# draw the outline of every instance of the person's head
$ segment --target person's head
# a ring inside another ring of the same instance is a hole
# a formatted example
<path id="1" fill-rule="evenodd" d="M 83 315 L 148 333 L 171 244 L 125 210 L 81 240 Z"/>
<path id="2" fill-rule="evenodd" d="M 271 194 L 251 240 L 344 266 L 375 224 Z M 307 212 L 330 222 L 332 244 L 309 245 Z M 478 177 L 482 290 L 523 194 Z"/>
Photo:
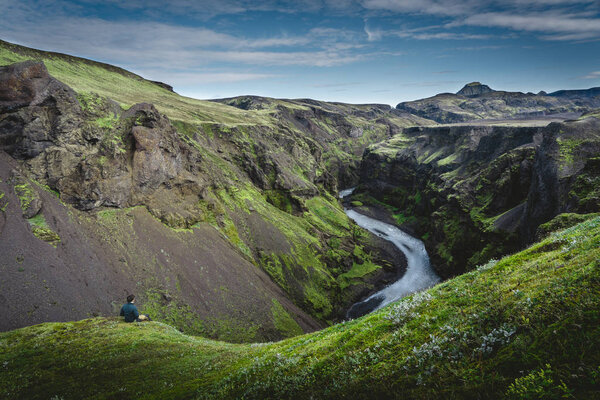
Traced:
<path id="1" fill-rule="evenodd" d="M 135 296 L 132 294 L 131 294 L 127 296 L 127 302 L 130 303 L 134 302 Z"/>

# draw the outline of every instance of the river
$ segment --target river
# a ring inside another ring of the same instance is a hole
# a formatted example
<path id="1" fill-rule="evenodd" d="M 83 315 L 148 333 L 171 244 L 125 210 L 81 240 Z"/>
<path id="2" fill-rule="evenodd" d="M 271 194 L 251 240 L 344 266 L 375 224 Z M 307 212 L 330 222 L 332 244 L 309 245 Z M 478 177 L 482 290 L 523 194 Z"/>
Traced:
<path id="1" fill-rule="evenodd" d="M 351 209 L 344 208 L 346 215 L 363 228 L 392 243 L 405 254 L 407 261 L 406 271 L 400 279 L 352 306 L 347 313 L 347 318 L 356 318 L 381 308 L 386 305 L 410 294 L 430 287 L 440 281 L 430 264 L 428 254 L 422 241 L 411 236 L 394 226 L 361 214 Z M 340 191 L 339 196 L 343 198 L 351 194 L 355 188 L 351 188 Z"/>

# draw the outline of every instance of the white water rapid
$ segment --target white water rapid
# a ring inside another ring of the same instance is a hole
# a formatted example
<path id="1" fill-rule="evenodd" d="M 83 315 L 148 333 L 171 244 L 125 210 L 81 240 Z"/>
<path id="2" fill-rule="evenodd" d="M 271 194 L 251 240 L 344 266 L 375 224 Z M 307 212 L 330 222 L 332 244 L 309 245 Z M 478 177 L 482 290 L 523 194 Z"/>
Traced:
<path id="1" fill-rule="evenodd" d="M 407 267 L 405 273 L 400 279 L 362 301 L 354 304 L 347 313 L 347 318 L 354 318 L 376 310 L 411 293 L 425 289 L 432 286 L 441 280 L 432 268 L 423 242 L 411 236 L 394 226 L 363 215 L 351 209 L 345 209 L 345 213 L 360 226 L 380 237 L 391 242 L 405 254 L 407 261 Z M 343 198 L 351 194 L 354 188 L 340 191 L 339 196 Z"/>

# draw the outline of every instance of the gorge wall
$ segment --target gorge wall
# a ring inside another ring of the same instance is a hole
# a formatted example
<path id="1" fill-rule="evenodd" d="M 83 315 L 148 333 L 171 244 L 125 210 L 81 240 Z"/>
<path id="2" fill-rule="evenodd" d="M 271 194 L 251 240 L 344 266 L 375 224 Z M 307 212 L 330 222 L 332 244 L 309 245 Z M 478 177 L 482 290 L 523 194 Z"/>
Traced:
<path id="1" fill-rule="evenodd" d="M 409 128 L 385 142 L 372 146 L 366 150 L 362 164 L 360 184 L 353 199 L 362 203 L 383 206 L 399 225 L 421 237 L 425 241 L 434 265 L 439 273 L 445 277 L 456 275 L 488 260 L 512 252 L 533 241 L 538 226 L 561 213 L 588 213 L 600 210 L 598 186 L 598 166 L 600 150 L 600 121 L 592 115 L 579 120 L 562 123 L 552 123 L 545 127 L 491 126 L 458 126 Z"/>

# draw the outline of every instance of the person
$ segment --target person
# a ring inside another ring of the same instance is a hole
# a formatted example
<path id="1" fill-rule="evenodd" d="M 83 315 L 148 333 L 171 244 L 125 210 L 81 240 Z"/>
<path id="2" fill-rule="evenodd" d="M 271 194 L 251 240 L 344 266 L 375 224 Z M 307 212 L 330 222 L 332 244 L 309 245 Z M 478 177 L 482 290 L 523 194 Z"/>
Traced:
<path id="1" fill-rule="evenodd" d="M 148 315 L 139 314 L 137 307 L 133 304 L 135 301 L 135 295 L 131 294 L 127 296 L 127 303 L 123 305 L 120 311 L 120 316 L 124 317 L 125 322 L 136 322 L 149 321 L 151 320 Z"/>

